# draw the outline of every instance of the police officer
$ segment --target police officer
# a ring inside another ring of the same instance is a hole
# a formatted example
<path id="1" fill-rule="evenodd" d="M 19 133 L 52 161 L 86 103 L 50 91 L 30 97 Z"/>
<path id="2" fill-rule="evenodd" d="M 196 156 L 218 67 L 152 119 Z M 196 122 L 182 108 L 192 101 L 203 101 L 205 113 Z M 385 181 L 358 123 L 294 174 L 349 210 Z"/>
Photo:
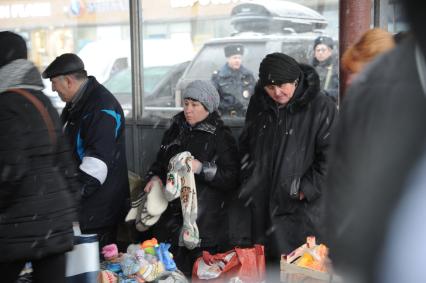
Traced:
<path id="1" fill-rule="evenodd" d="M 334 43 L 332 38 L 327 36 L 320 36 L 315 39 L 314 44 L 314 56 L 312 64 L 315 68 L 320 78 L 321 89 L 337 103 L 338 97 L 338 89 L 339 85 L 338 70 L 339 72 L 337 61 L 333 55 L 333 51 Z"/>
<path id="2" fill-rule="evenodd" d="M 81 186 L 81 200 L 79 214 L 80 227 L 83 233 L 97 233 L 100 247 L 110 243 L 116 242 L 116 235 L 117 225 L 124 216 L 128 207 L 129 191 L 125 146 L 125 119 L 122 108 L 113 95 L 92 76 L 87 76 L 83 61 L 76 55 L 71 53 L 66 53 L 56 58 L 46 69 L 42 74 L 43 78 L 49 78 L 52 83 L 52 90 L 57 92 L 66 105 L 61 115 L 61 119 L 64 125 L 64 131 L 68 138 L 73 150 L 73 155 L 79 166 Z"/>
<path id="3" fill-rule="evenodd" d="M 229 45 L 224 48 L 225 57 L 227 58 L 227 63 L 220 69 L 213 72 L 212 81 L 220 95 L 220 99 L 219 112 L 223 115 L 240 116 L 244 116 L 248 105 L 249 100 L 254 91 L 255 79 L 253 73 L 242 65 L 242 56 L 244 53 L 244 46 L 237 44 Z"/>

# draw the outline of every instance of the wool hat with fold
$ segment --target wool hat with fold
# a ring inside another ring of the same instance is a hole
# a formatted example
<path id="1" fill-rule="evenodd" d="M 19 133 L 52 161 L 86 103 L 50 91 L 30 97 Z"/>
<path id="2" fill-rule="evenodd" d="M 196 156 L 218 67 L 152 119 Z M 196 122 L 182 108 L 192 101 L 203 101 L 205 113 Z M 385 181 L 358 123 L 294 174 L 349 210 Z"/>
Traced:
<path id="1" fill-rule="evenodd" d="M 84 64 L 80 57 L 75 54 L 71 53 L 66 53 L 57 57 L 45 70 L 42 74 L 42 78 L 51 78 L 56 77 L 61 75 L 65 75 L 77 72 L 84 71 Z"/>
<path id="2" fill-rule="evenodd" d="M 327 36 L 320 36 L 315 39 L 313 49 L 315 49 L 317 45 L 322 44 L 323 44 L 327 46 L 332 49 L 333 49 L 334 45 L 334 42 L 332 38 Z"/>
<path id="3" fill-rule="evenodd" d="M 183 92 L 183 99 L 192 99 L 200 102 L 206 108 L 209 113 L 211 113 L 217 110 L 219 105 L 220 99 L 219 94 L 217 90 L 211 82 L 206 80 L 196 80 L 189 83 L 186 87 Z"/>
<path id="4" fill-rule="evenodd" d="M 300 76 L 302 71 L 299 65 L 295 59 L 285 54 L 276 52 L 269 54 L 264 58 L 260 64 L 259 71 L 259 81 L 262 86 L 271 85 L 276 85 L 280 86 L 281 84 L 295 82 Z"/>
<path id="5" fill-rule="evenodd" d="M 243 45 L 239 44 L 233 44 L 231 45 L 226 45 L 224 49 L 225 57 L 229 57 L 235 55 L 243 55 L 244 53 L 244 49 Z"/>
<path id="6" fill-rule="evenodd" d="M 1 67 L 17 59 L 27 59 L 27 49 L 25 40 L 19 35 L 15 33 L 8 31 L 0 32 L 0 67 Z"/>

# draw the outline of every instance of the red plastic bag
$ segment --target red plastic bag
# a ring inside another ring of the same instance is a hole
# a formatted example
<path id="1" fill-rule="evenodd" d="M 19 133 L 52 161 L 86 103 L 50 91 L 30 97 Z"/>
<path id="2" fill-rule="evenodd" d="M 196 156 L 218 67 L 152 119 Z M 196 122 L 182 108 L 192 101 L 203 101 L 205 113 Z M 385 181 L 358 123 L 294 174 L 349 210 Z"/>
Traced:
<path id="1" fill-rule="evenodd" d="M 264 247 L 260 245 L 256 245 L 251 248 L 235 248 L 232 250 L 225 253 L 211 255 L 207 252 L 203 252 L 203 256 L 197 259 L 193 267 L 192 282 L 206 283 L 206 279 L 210 283 L 223 283 L 232 282 L 255 283 L 264 281 L 265 273 L 265 264 Z"/>

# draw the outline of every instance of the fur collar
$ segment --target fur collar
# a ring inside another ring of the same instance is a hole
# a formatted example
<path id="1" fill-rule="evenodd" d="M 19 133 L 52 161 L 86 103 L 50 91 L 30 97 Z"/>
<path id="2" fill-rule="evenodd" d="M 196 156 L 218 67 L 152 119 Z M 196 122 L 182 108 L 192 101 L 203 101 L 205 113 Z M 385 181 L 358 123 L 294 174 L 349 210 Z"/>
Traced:
<path id="1" fill-rule="evenodd" d="M 218 127 L 219 127 L 224 124 L 223 123 L 216 111 L 212 113 L 210 113 L 206 119 L 202 121 L 191 127 L 186 121 L 183 111 L 174 116 L 172 121 L 177 124 L 181 131 L 183 130 L 202 131 L 207 132 L 213 134 L 215 134 L 216 131 Z"/>

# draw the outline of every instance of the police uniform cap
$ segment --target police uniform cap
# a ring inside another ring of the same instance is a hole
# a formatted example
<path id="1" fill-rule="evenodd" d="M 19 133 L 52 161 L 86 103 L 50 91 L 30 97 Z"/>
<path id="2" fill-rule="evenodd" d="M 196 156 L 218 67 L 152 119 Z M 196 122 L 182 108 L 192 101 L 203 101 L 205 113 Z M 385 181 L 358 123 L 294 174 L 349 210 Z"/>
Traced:
<path id="1" fill-rule="evenodd" d="M 51 78 L 56 77 L 61 75 L 65 75 L 81 71 L 84 71 L 84 64 L 82 60 L 75 54 L 71 53 L 66 53 L 57 57 L 45 70 L 42 74 L 42 78 Z"/>
<path id="2" fill-rule="evenodd" d="M 232 44 L 234 45 L 229 45 L 224 48 L 225 57 L 229 57 L 235 55 L 243 55 L 244 51 L 244 49 L 243 45 L 237 44 Z"/>
<path id="3" fill-rule="evenodd" d="M 326 45 L 327 46 L 331 49 L 333 49 L 334 45 L 334 42 L 332 38 L 327 36 L 320 36 L 316 38 L 314 42 L 314 46 L 313 48 L 315 49 L 317 45 L 322 44 Z"/>

